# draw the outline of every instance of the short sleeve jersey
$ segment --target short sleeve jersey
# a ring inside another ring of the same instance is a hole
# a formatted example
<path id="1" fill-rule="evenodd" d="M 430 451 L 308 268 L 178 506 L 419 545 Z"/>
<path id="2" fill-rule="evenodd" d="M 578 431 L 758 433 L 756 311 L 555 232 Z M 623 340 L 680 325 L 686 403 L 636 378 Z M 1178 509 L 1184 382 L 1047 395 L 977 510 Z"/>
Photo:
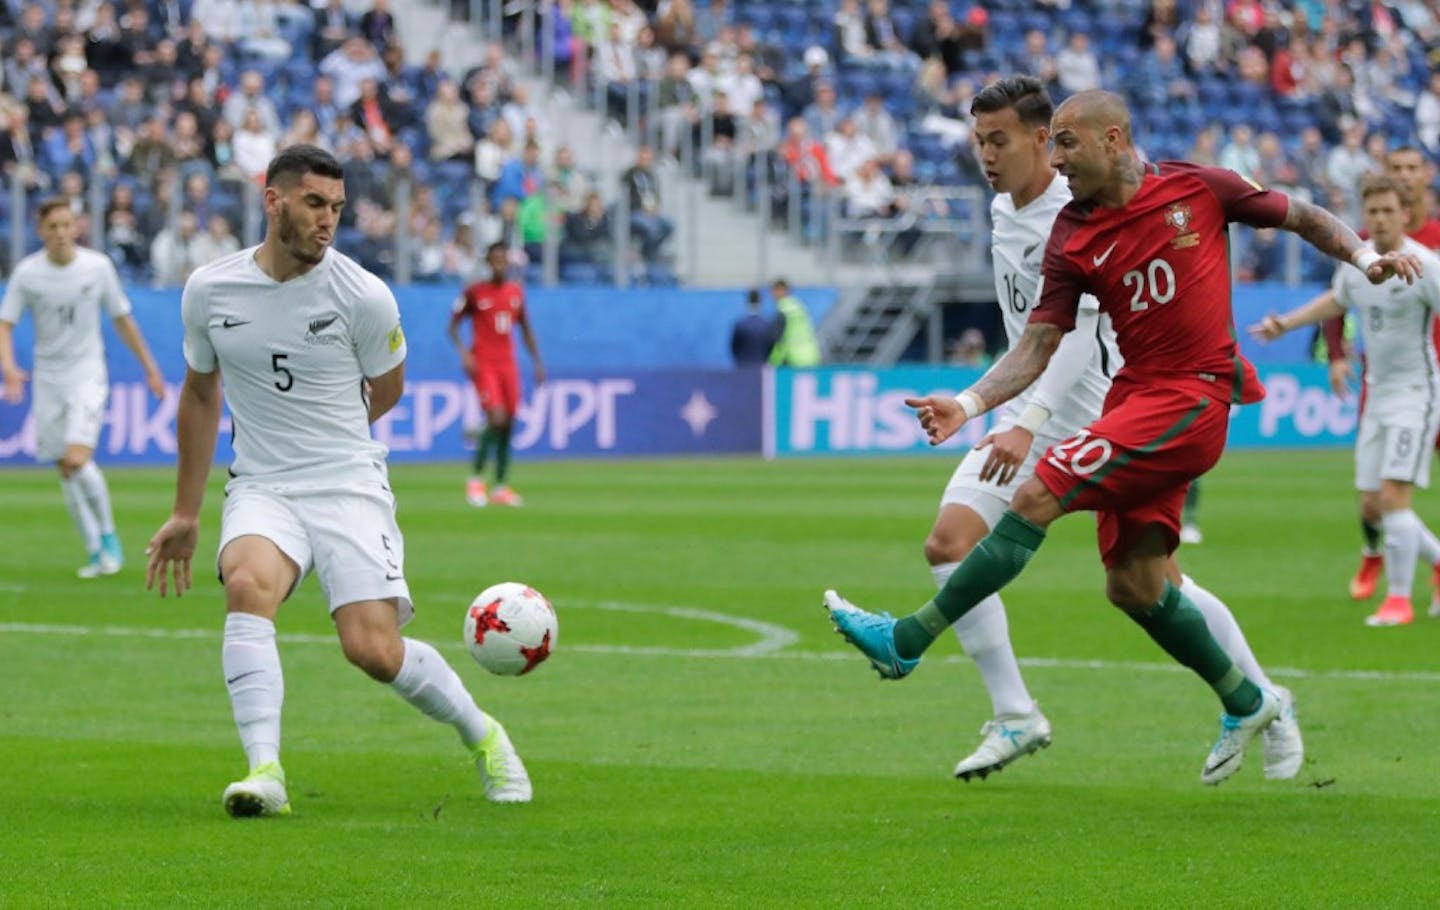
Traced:
<path id="1" fill-rule="evenodd" d="M 1009 346 L 1014 349 L 1024 331 L 1030 309 L 1037 301 L 1044 249 L 1057 215 L 1072 198 L 1065 179 L 1057 174 L 1043 193 L 1017 211 L 1010 193 L 997 194 L 992 201 L 992 253 L 996 293 Z M 1090 363 L 1051 419 L 1061 423 L 1054 431 L 1067 436 L 1093 421 L 1100 413 L 1113 376 L 1121 363 L 1109 319 L 1102 319 Z M 1080 299 L 1079 309 L 1096 312 L 1100 304 L 1095 297 L 1085 293 Z M 1019 412 L 1033 394 L 1034 385 L 1012 402 L 1011 408 Z"/>
<path id="2" fill-rule="evenodd" d="M 384 477 L 385 446 L 371 438 L 364 379 L 385 374 L 403 362 L 407 351 L 395 298 L 387 286 L 357 263 L 332 248 L 307 274 L 279 283 L 259 269 L 253 247 L 222 258 L 193 272 L 183 290 L 184 354 L 189 368 L 205 374 L 219 369 L 233 420 L 234 477 L 293 485 L 296 490 L 346 488 L 357 480 Z"/>
<path id="3" fill-rule="evenodd" d="M 454 304 L 454 313 L 470 317 L 472 328 L 472 347 L 480 366 L 513 363 L 515 355 L 513 339 L 513 331 L 516 325 L 524 323 L 526 319 L 523 290 L 518 283 L 509 281 L 497 284 L 492 281 L 479 281 L 467 286 Z"/>
<path id="4" fill-rule="evenodd" d="M 1344 307 L 1357 309 L 1358 322 L 1367 353 L 1366 386 L 1376 393 L 1431 387 L 1437 381 L 1436 349 L 1431 339 L 1431 320 L 1440 307 L 1440 258 L 1413 239 L 1406 237 L 1399 250 L 1418 256 L 1424 273 L 1413 285 L 1397 278 L 1373 285 L 1359 269 L 1347 264 L 1337 267 L 1332 284 L 1336 299 Z"/>
<path id="5" fill-rule="evenodd" d="M 1252 365 L 1241 356 L 1236 340 L 1231 303 L 1227 226 L 1232 220 L 1258 227 L 1278 227 L 1288 213 L 1288 196 L 1263 189 L 1228 170 L 1175 161 L 1149 165 L 1141 186 L 1125 206 L 1113 209 L 1073 201 L 1058 215 L 1044 259 L 1044 290 L 1030 320 L 1070 329 L 1082 294 L 1093 293 L 1114 324 L 1124 365 L 1116 379 L 1188 390 L 1227 402 L 1250 403 L 1265 395 Z"/>
<path id="6" fill-rule="evenodd" d="M 34 370 L 37 381 L 56 385 L 108 379 L 99 317 L 103 313 L 115 318 L 131 313 L 131 304 L 122 289 L 114 265 L 106 255 L 84 248 L 76 248 L 74 258 L 64 266 L 53 263 L 43 250 L 21 259 L 11 276 L 0 304 L 0 320 L 17 324 L 24 310 L 30 310 L 35 324 Z"/>

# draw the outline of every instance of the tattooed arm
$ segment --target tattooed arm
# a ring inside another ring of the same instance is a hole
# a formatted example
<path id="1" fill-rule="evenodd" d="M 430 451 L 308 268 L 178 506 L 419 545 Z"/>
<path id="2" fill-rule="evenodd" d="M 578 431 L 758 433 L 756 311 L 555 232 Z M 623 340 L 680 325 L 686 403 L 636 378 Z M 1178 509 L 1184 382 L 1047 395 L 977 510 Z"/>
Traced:
<path id="1" fill-rule="evenodd" d="M 1285 218 L 1280 227 L 1297 235 L 1328 256 L 1346 262 L 1352 263 L 1365 272 L 1370 282 L 1378 284 L 1393 276 L 1402 278 L 1409 284 L 1423 273 L 1419 260 L 1412 255 L 1397 251 L 1388 252 L 1382 255 L 1366 246 L 1352 230 L 1329 211 L 1313 204 L 1291 197 Z"/>
<path id="2" fill-rule="evenodd" d="M 1026 327 L 1017 345 L 1000 359 L 974 386 L 955 397 L 937 395 L 906 399 L 905 404 L 918 410 L 918 417 L 932 445 L 937 445 L 954 435 L 970 418 L 1005 403 L 1028 388 L 1044 371 L 1064 335 L 1064 331 L 1056 325 L 1031 321 Z M 968 397 L 975 412 L 969 414 L 962 400 Z"/>

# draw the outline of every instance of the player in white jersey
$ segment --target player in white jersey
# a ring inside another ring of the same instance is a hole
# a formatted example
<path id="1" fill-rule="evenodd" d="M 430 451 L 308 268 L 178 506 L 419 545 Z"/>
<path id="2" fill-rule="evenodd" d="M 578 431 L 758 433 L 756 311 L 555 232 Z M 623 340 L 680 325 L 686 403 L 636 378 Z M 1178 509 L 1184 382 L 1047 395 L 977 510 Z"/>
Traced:
<path id="1" fill-rule="evenodd" d="M 924 546 L 937 586 L 942 587 L 958 565 L 1003 515 L 1020 484 L 1031 476 L 1040 457 L 1052 445 L 1075 434 L 1098 417 L 1120 359 L 1109 319 L 1100 315 L 1097 299 L 1083 296 L 1075 330 L 1067 334 L 1041 379 L 1006 408 L 990 435 L 965 456 L 944 491 L 938 516 Z M 972 103 L 973 132 L 986 178 L 998 193 L 992 203 L 994 280 L 1009 342 L 1015 346 L 1024 330 L 1031 306 L 1039 299 L 1040 261 L 1056 215 L 1071 199 L 1068 185 L 1049 165 L 1048 128 L 1054 107 L 1038 78 L 1019 76 L 999 80 L 978 93 Z M 995 717 L 983 726 L 980 747 L 956 765 L 955 776 L 965 780 L 986 775 L 1050 743 L 1051 727 L 1025 686 L 1009 639 L 1007 617 L 998 593 L 981 602 L 953 625 L 963 648 L 975 661 L 992 701 Z M 1171 561 L 1171 578 L 1201 609 L 1214 636 L 1252 679 L 1268 681 L 1229 610 L 1218 598 L 1181 574 Z M 1271 778 L 1294 777 L 1303 759 L 1303 747 L 1291 700 L 1286 692 L 1287 709 L 1266 734 L 1266 770 Z"/>
<path id="2" fill-rule="evenodd" d="M 453 726 L 474 756 L 489 800 L 521 803 L 531 799 L 531 782 L 503 727 L 477 706 L 454 671 L 434 648 L 399 632 L 413 611 L 404 571 L 404 546 L 388 481 L 384 446 L 371 438 L 369 427 L 401 397 L 406 347 L 395 299 L 384 283 L 330 246 L 344 200 L 343 168 L 329 152 L 304 144 L 282 150 L 268 167 L 264 195 L 268 226 L 263 243 L 199 268 L 186 283 L 182 304 L 187 371 L 178 406 L 178 490 L 172 515 L 150 542 L 147 586 L 172 584 L 177 595 L 189 588 L 201 506 L 221 413 L 221 381 L 232 414 L 235 456 L 222 515 L 217 565 L 228 605 L 221 658 L 233 713 L 251 773 L 224 790 L 223 805 L 232 816 L 278 815 L 290 812 L 279 754 L 283 685 L 274 621 L 282 602 L 312 569 L 318 578 L 347 659 L 428 716 Z"/>
<path id="3" fill-rule="evenodd" d="M 23 400 L 27 374 L 16 363 L 13 330 L 27 308 L 34 320 L 33 404 L 37 460 L 56 463 L 65 502 L 90 559 L 77 573 L 82 579 L 115 574 L 123 566 L 123 555 L 116 532 L 107 482 L 93 459 L 110 390 L 100 325 L 101 313 L 111 316 L 118 335 L 141 363 L 149 389 L 158 399 L 165 395 L 165 383 L 134 318 L 112 262 L 102 253 L 75 246 L 76 222 L 67 200 L 56 198 L 40 203 L 37 226 L 45 248 L 20 260 L 10 277 L 0 307 L 0 373 L 3 377 L 3 398 L 16 404 Z"/>
<path id="4" fill-rule="evenodd" d="M 1417 558 L 1424 558 L 1426 566 L 1440 565 L 1440 542 L 1412 509 L 1413 489 L 1428 487 L 1433 441 L 1440 426 L 1440 371 L 1432 338 L 1433 319 L 1440 308 L 1440 258 L 1404 234 L 1409 191 L 1391 176 L 1371 176 L 1362 183 L 1363 216 L 1373 249 L 1381 254 L 1397 250 L 1415 255 L 1425 268 L 1422 276 L 1412 284 L 1391 281 L 1376 285 L 1350 279 L 1348 267 L 1337 270 L 1330 295 L 1325 295 L 1283 315 L 1267 317 L 1250 331 L 1263 340 L 1274 339 L 1295 328 L 1342 315 L 1347 308 L 1356 307 L 1367 353 L 1366 398 L 1356 441 L 1356 488 L 1362 493 L 1378 493 L 1384 539 L 1383 557 L 1388 593 L 1378 610 L 1365 620 L 1371 626 L 1403 625 L 1413 621 L 1411 593 Z M 1440 616 L 1439 596 L 1431 603 L 1430 616 Z"/>

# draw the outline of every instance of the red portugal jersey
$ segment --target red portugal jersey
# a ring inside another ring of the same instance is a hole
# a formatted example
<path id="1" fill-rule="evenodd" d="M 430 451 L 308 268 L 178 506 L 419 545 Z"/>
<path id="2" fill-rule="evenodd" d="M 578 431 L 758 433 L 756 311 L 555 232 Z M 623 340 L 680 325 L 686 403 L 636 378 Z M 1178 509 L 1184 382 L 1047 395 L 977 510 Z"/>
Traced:
<path id="1" fill-rule="evenodd" d="M 1181 162 L 1149 164 L 1139 190 L 1123 208 L 1113 209 L 1072 201 L 1060 212 L 1051 231 L 1043 263 L 1044 288 L 1030 320 L 1072 330 L 1081 294 L 1092 293 L 1113 322 L 1124 365 L 1116 378 L 1153 386 L 1188 390 L 1226 402 L 1251 403 L 1265 396 L 1252 365 L 1240 355 L 1233 327 L 1227 222 L 1236 221 L 1259 227 L 1277 227 L 1288 213 L 1288 196 L 1251 185 L 1233 171 Z"/>
<path id="2" fill-rule="evenodd" d="M 470 316 L 472 325 L 472 345 L 476 359 L 481 365 L 513 362 L 515 354 L 512 334 L 515 326 L 525 322 L 524 293 L 519 283 L 509 281 L 499 284 L 489 281 L 479 281 L 467 286 L 453 307 L 457 316 Z"/>

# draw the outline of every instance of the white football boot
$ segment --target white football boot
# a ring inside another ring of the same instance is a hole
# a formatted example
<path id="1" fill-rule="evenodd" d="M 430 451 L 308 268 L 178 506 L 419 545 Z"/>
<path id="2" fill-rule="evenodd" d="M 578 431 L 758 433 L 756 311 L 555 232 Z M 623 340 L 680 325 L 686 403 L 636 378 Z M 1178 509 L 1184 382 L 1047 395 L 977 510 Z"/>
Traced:
<path id="1" fill-rule="evenodd" d="M 223 802 L 226 812 L 233 817 L 262 817 L 286 815 L 291 813 L 285 786 L 285 776 L 279 762 L 269 762 L 256 768 L 245 778 L 229 785 L 224 791 Z"/>
<path id="2" fill-rule="evenodd" d="M 982 741 L 976 750 L 957 764 L 953 776 L 968 782 L 973 776 L 984 780 L 989 774 L 998 772 L 1010 763 L 1051 744 L 1051 725 L 1036 705 L 1030 714 L 998 716 L 981 727 Z"/>
<path id="3" fill-rule="evenodd" d="M 1297 776 L 1303 764 L 1304 748 L 1293 694 L 1286 688 L 1277 686 L 1273 689 L 1280 701 L 1281 706 L 1279 714 L 1263 731 L 1262 738 L 1265 778 L 1275 780 L 1289 780 Z"/>
<path id="4" fill-rule="evenodd" d="M 486 798 L 494 802 L 509 803 L 529 802 L 532 798 L 532 785 L 524 765 L 502 725 L 487 714 L 485 720 L 488 731 L 482 742 L 473 749 L 476 765 L 482 780 Z"/>
<path id="5" fill-rule="evenodd" d="M 1236 717 L 1227 713 L 1221 714 L 1221 729 L 1219 737 L 1209 753 L 1202 769 L 1201 782 L 1207 785 L 1219 784 L 1239 770 L 1243 761 L 1244 753 L 1253 738 L 1272 723 L 1281 714 L 1281 701 L 1278 695 L 1270 690 L 1261 689 L 1262 701 L 1253 713 L 1242 717 Z"/>

